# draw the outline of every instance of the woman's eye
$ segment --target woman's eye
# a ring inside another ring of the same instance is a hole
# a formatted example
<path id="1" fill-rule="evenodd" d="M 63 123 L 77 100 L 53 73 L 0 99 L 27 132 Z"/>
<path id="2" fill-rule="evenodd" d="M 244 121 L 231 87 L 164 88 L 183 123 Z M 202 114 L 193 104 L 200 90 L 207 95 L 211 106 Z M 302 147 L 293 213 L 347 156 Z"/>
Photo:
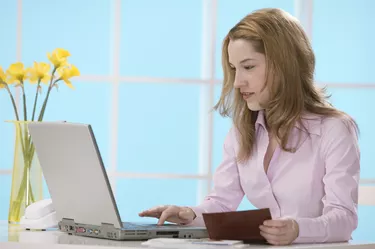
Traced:
<path id="1" fill-rule="evenodd" d="M 244 66 L 245 69 L 248 70 L 252 69 L 254 66 Z"/>

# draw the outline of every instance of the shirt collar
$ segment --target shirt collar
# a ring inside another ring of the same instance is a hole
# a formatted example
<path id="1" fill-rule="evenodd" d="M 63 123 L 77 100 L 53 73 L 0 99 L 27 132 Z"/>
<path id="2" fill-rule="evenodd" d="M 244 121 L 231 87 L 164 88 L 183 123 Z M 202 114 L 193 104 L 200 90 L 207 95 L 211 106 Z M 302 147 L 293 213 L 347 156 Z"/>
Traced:
<path id="1" fill-rule="evenodd" d="M 308 134 L 321 135 L 321 125 L 322 119 L 320 116 L 312 114 L 303 114 L 301 119 L 301 123 L 298 122 L 294 125 L 297 129 L 307 133 Z M 260 124 L 264 129 L 266 129 L 265 118 L 264 110 L 259 110 L 255 124 L 256 131 L 258 129 Z"/>
<path id="2" fill-rule="evenodd" d="M 301 130 L 310 134 L 317 135 L 321 136 L 321 126 L 322 120 L 321 116 L 314 114 L 303 114 L 301 119 L 303 126 L 299 123 L 297 121 L 296 128 L 297 128 Z"/>
<path id="3" fill-rule="evenodd" d="M 264 129 L 266 129 L 265 118 L 264 110 L 262 110 L 258 111 L 258 113 L 257 118 L 255 123 L 256 127 L 257 130 L 260 124 Z"/>

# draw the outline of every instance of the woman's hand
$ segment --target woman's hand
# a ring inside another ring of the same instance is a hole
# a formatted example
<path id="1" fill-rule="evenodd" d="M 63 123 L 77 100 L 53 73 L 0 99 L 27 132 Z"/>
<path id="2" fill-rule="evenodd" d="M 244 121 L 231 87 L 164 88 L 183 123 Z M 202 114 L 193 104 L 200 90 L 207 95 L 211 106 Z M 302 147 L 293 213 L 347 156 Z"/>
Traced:
<path id="1" fill-rule="evenodd" d="M 298 224 L 295 220 L 291 219 L 279 219 L 277 220 L 268 220 L 264 221 L 263 225 L 260 226 L 260 233 L 267 241 L 269 243 L 273 245 L 288 245 L 290 244 L 298 237 L 299 233 L 299 228 Z"/>
<path id="2" fill-rule="evenodd" d="M 158 225 L 162 225 L 166 221 L 179 224 L 187 224 L 191 222 L 195 219 L 196 215 L 193 210 L 187 207 L 182 207 L 171 205 L 166 205 L 162 206 L 158 206 L 144 211 L 140 213 L 139 214 L 140 217 L 152 217 L 157 218 L 159 219 L 158 224 Z"/>

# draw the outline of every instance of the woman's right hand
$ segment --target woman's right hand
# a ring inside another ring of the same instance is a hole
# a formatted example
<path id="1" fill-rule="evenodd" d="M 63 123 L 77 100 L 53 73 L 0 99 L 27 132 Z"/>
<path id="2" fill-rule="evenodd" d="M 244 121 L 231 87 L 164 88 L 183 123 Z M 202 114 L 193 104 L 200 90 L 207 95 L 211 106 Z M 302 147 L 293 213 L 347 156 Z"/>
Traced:
<path id="1" fill-rule="evenodd" d="M 166 221 L 182 225 L 191 223 L 195 218 L 196 216 L 195 212 L 190 208 L 186 207 L 182 207 L 171 205 L 165 205 L 163 206 L 158 206 L 144 211 L 140 213 L 139 214 L 140 217 L 152 217 L 157 218 L 159 219 L 158 224 L 159 225 L 163 225 L 165 221 Z"/>

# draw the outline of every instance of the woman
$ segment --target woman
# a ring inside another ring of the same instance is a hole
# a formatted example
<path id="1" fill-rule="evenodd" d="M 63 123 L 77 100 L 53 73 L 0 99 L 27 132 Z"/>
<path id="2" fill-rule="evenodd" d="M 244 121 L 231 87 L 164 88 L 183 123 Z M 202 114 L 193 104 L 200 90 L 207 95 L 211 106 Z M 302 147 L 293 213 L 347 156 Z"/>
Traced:
<path id="1" fill-rule="evenodd" d="M 212 191 L 198 207 L 161 206 L 139 213 L 142 217 L 146 216 L 159 218 L 159 225 L 168 221 L 183 224 L 204 225 L 201 213 L 235 211 L 245 195 L 256 208 L 271 208 L 272 220 L 265 221 L 260 230 L 261 235 L 271 244 L 280 245 L 296 243 L 336 242 L 349 240 L 353 231 L 357 226 L 357 206 L 360 163 L 356 123 L 346 114 L 332 107 L 327 101 L 323 91 L 318 89 L 313 82 L 315 58 L 307 36 L 296 19 L 284 11 L 277 9 L 262 9 L 249 14 L 230 30 L 223 43 L 222 60 L 224 75 L 222 94 L 216 107 L 223 116 L 232 116 L 234 125 L 225 139 L 223 160 L 214 175 L 214 187 Z"/>

